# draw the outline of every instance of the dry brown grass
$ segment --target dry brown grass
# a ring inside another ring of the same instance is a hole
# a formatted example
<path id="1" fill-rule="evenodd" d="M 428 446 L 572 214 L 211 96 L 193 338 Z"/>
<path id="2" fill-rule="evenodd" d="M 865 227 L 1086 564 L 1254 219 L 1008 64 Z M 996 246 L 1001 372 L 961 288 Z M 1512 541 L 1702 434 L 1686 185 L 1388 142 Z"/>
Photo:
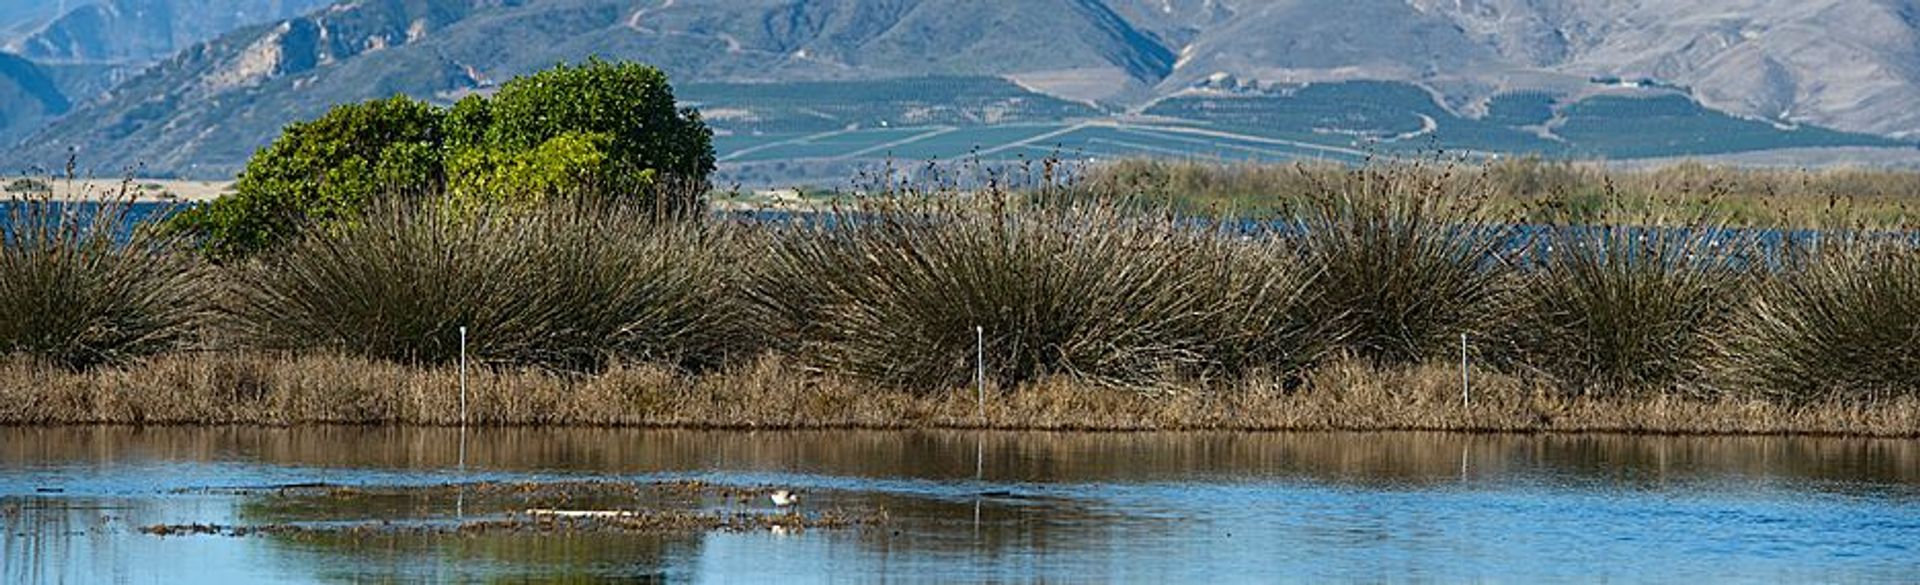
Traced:
<path id="1" fill-rule="evenodd" d="M 1471 406 L 1461 406 L 1458 367 L 1435 364 L 1382 370 L 1355 362 L 1333 363 L 1310 372 L 1306 383 L 1291 390 L 1279 382 L 1190 383 L 1174 390 L 1150 394 L 1094 387 L 1059 378 L 989 393 L 984 419 L 977 414 L 974 390 L 963 388 L 917 394 L 806 371 L 782 358 L 772 357 L 694 378 L 651 367 L 616 367 L 594 376 L 564 376 L 529 370 L 480 370 L 470 377 L 470 423 L 488 426 L 604 426 L 797 429 L 844 428 L 901 429 L 950 428 L 1129 431 L 1158 430 L 1439 430 L 1489 432 L 1605 432 L 1703 434 L 1823 434 L 1898 437 L 1920 437 L 1920 399 L 1900 397 L 1874 402 L 1821 402 L 1799 405 L 1730 398 L 1704 400 L 1673 395 L 1616 398 L 1571 396 L 1518 378 L 1476 371 Z M 17 360 L 0 362 L 0 424 L 286 425 L 339 424 L 447 426 L 460 424 L 458 371 L 448 368 L 422 368 L 342 357 L 247 354 L 175 354 L 128 367 L 79 372 Z"/>

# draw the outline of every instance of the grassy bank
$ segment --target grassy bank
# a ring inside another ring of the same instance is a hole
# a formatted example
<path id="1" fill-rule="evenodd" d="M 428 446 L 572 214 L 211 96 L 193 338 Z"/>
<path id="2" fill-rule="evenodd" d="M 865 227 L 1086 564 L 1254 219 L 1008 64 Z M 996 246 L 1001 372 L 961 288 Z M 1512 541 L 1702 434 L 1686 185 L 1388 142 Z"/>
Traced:
<path id="1" fill-rule="evenodd" d="M 1299 384 L 1253 379 L 1185 385 L 1150 394 L 1090 385 L 1063 377 L 989 391 L 983 419 L 973 390 L 958 388 L 933 392 L 912 392 L 815 372 L 782 358 L 768 358 L 699 376 L 650 366 L 616 367 L 595 376 L 562 375 L 530 370 L 480 370 L 470 378 L 470 423 L 497 426 L 620 426 L 763 429 L 886 429 L 979 428 L 1037 430 L 1437 430 L 1490 432 L 1600 432 L 1708 434 L 1828 434 L 1895 437 L 1920 437 L 1920 400 L 1905 396 L 1875 402 L 1833 401 L 1789 405 L 1763 399 L 1666 395 L 1626 397 L 1572 396 L 1492 371 L 1477 370 L 1470 404 L 1461 404 L 1458 366 L 1434 364 L 1385 369 L 1354 362 L 1328 363 Z M 448 426 L 460 424 L 458 372 L 456 368 L 407 366 L 351 357 L 181 354 L 158 358 L 133 367 L 82 372 L 46 368 L 18 359 L 0 366 L 0 424 L 270 425 L 343 424 Z"/>
<path id="2" fill-rule="evenodd" d="M 1609 211 L 1600 222 L 1517 223 L 1481 170 L 1457 180 L 1443 167 L 1378 166 L 1319 176 L 1290 195 L 1279 222 L 1225 226 L 1080 183 L 1018 191 L 902 188 L 789 222 L 663 217 L 604 200 L 499 208 L 454 205 L 426 194 L 379 204 L 258 255 L 210 260 L 173 232 L 131 221 L 113 201 L 89 209 L 41 199 L 13 203 L 0 238 L 0 423 L 458 423 L 453 367 L 465 346 L 477 372 L 472 423 L 764 427 L 768 426 L 1087 428 L 1590 430 L 1665 432 L 1790 432 L 1912 435 L 1920 391 L 1920 254 L 1912 231 L 1836 228 L 1766 245 L 1754 225 L 1707 212 L 1677 218 Z M 1478 367 L 1473 405 L 1460 407 L 1458 366 L 1463 353 Z M 991 386 L 986 417 L 974 413 L 974 385 Z"/>

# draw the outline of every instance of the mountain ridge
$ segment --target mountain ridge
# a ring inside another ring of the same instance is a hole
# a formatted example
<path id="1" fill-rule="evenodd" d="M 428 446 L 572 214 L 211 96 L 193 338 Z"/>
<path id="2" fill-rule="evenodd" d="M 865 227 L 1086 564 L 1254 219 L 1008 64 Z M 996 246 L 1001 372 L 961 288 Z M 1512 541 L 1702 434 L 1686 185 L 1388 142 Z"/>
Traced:
<path id="1" fill-rule="evenodd" d="M 43 130 L 11 156 L 37 162 L 72 149 L 108 166 L 143 166 L 164 173 L 196 174 L 203 167 L 227 172 L 287 121 L 314 116 L 331 104 L 403 93 L 445 103 L 517 75 L 593 55 L 655 63 L 681 82 L 791 83 L 978 76 L 1004 78 L 1041 95 L 1089 105 L 1113 115 L 1140 115 L 1168 100 L 1281 94 L 1304 84 L 1376 79 L 1411 84 L 1432 93 L 1436 104 L 1466 119 L 1480 116 L 1498 96 L 1539 91 L 1562 107 L 1596 96 L 1677 94 L 1742 117 L 1786 128 L 1808 125 L 1895 137 L 1920 136 L 1920 46 L 1920 0 L 1810 0 L 1793 3 L 1705 0 L 1682 7 L 1645 0 L 1024 0 L 666 0 L 638 3 L 610 0 L 355 0 L 263 26 L 250 27 L 188 48 Z M 991 112 L 968 110 L 961 119 L 998 119 Z M 1002 96 L 1016 107 L 1033 99 Z"/>

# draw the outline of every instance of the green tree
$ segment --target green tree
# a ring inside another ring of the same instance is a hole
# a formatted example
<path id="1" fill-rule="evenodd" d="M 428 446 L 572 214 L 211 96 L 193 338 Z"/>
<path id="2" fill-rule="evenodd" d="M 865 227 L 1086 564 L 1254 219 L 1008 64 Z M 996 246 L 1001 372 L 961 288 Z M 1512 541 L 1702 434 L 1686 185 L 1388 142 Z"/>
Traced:
<path id="1" fill-rule="evenodd" d="M 715 165 L 711 132 L 695 111 L 677 107 L 665 74 L 650 66 L 591 59 L 577 66 L 563 65 L 506 83 L 493 97 L 473 96 L 445 109 L 404 97 L 338 106 L 318 120 L 291 124 L 272 145 L 256 153 L 238 179 L 233 194 L 182 214 L 171 225 L 200 237 L 215 257 L 240 257 L 279 245 L 311 226 L 353 219 L 371 198 L 383 195 L 449 194 L 462 203 L 517 206 L 555 196 L 592 196 L 634 198 L 632 202 L 671 212 L 697 209 Z"/>
<path id="2" fill-rule="evenodd" d="M 203 238 L 210 252 L 217 257 L 243 256 L 271 247 L 297 234 L 305 226 L 353 217 L 368 200 L 381 192 L 437 190 L 444 180 L 442 122 L 444 111 L 422 102 L 398 96 L 388 99 L 335 107 L 318 120 L 291 124 L 275 142 L 252 157 L 235 184 L 234 193 L 181 214 L 170 225 Z"/>
<path id="3" fill-rule="evenodd" d="M 507 82 L 492 98 L 468 98 L 455 106 L 449 116 L 449 148 L 462 163 L 482 161 L 498 164 L 493 170 L 461 164 L 459 174 L 477 173 L 488 181 L 473 181 L 463 175 L 455 182 L 470 185 L 481 183 L 512 188 L 536 187 L 586 189 L 608 196 L 659 198 L 648 202 L 677 211 L 695 203 L 715 165 L 711 131 L 692 108 L 678 108 L 666 75 L 654 67 L 628 62 L 614 63 L 594 58 L 576 66 L 566 64 Z M 488 152 L 483 155 L 467 154 L 474 149 Z"/>

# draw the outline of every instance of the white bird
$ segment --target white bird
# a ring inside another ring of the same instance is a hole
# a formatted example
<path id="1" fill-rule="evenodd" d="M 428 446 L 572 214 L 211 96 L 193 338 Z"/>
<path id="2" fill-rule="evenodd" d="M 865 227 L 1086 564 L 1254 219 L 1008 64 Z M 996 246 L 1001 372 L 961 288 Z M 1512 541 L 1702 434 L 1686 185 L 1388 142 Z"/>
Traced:
<path id="1" fill-rule="evenodd" d="M 782 489 L 773 492 L 770 496 L 772 503 L 777 507 L 785 508 L 796 505 L 800 500 L 800 496 L 797 494 L 788 490 Z"/>

